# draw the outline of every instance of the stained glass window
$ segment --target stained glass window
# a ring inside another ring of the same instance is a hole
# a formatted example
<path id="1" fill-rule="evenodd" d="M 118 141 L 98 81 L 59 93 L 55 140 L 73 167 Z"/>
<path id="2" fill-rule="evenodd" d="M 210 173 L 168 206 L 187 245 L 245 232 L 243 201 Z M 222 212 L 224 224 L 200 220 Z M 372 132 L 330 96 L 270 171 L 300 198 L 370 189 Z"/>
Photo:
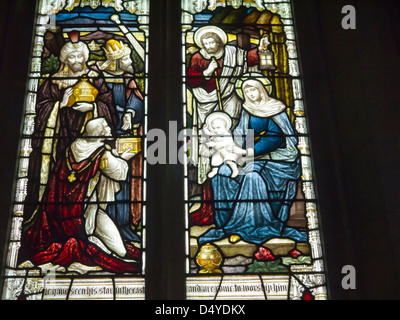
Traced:
<path id="1" fill-rule="evenodd" d="M 293 14 L 290 1 L 270 0 L 244 0 L 182 1 L 182 33 L 184 125 L 190 134 L 186 146 L 190 156 L 185 164 L 186 262 L 186 298 L 192 299 L 327 299 L 327 290 L 320 232 L 318 205 L 316 195 L 302 81 Z"/>
<path id="2" fill-rule="evenodd" d="M 38 0 L 32 55 L 28 81 L 18 171 L 11 223 L 11 228 L 4 274 L 5 279 L 2 299 L 43 299 L 143 299 L 145 295 L 146 167 L 147 100 L 149 9 L 149 1 L 83 0 L 62 1 Z"/>

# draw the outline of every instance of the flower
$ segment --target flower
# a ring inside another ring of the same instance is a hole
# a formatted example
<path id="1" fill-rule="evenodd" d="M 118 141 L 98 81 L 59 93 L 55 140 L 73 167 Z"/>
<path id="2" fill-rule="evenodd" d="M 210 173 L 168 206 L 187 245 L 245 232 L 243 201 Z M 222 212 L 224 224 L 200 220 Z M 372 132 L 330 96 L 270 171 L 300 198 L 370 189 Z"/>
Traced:
<path id="1" fill-rule="evenodd" d="M 255 257 L 257 260 L 264 261 L 274 260 L 275 258 L 271 251 L 268 249 L 264 247 L 260 247 L 256 253 L 255 252 Z"/>
<path id="2" fill-rule="evenodd" d="M 301 252 L 295 249 L 293 249 L 293 250 L 289 252 L 290 256 L 293 256 L 291 257 L 296 258 L 302 254 Z"/>

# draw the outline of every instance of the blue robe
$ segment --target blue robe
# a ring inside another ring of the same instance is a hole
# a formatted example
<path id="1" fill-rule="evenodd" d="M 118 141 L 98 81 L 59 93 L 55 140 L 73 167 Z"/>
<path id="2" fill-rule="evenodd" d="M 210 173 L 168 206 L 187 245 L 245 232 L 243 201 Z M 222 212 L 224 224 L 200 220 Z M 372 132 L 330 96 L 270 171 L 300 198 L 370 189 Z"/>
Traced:
<path id="1" fill-rule="evenodd" d="M 132 228 L 130 209 L 131 178 L 129 174 L 127 181 L 119 182 L 120 186 L 120 190 L 116 195 L 115 203 L 109 204 L 107 211 L 111 218 L 117 226 L 123 239 L 130 241 L 140 241 L 139 237 L 134 232 Z M 114 103 L 115 103 L 118 117 L 117 133 L 120 135 L 126 133 L 121 129 L 123 116 L 128 110 L 134 110 L 135 114 L 132 120 L 133 124 L 141 121 L 144 114 L 144 110 L 143 101 L 136 96 L 134 92 L 131 93 L 128 99 L 126 99 L 126 88 L 125 83 L 118 83 L 108 82 L 107 84 L 112 91 Z"/>
<path id="2" fill-rule="evenodd" d="M 136 96 L 134 92 L 131 93 L 128 99 L 126 99 L 126 85 L 123 83 L 116 83 L 108 82 L 107 85 L 112 90 L 114 103 L 116 107 L 119 122 L 117 126 L 117 133 L 120 134 L 126 133 L 121 129 L 123 116 L 127 111 L 131 110 L 135 111 L 135 115 L 132 119 L 132 123 L 138 123 L 142 120 L 144 113 L 144 108 L 142 100 Z"/>
<path id="3" fill-rule="evenodd" d="M 297 139 L 286 113 L 282 112 L 272 117 L 266 118 L 256 117 L 243 110 L 241 118 L 236 131 L 236 135 L 244 132 L 248 129 L 254 129 L 254 152 L 255 160 L 245 165 L 240 175 L 234 178 L 230 178 L 231 170 L 226 164 L 220 167 L 218 173 L 212 180 L 212 184 L 214 196 L 214 211 L 216 227 L 211 229 L 198 239 L 199 244 L 215 241 L 234 234 L 239 236 L 244 240 L 251 243 L 261 244 L 273 238 L 288 238 L 298 241 L 307 241 L 307 233 L 287 226 L 286 224 L 289 217 L 289 212 L 297 191 L 297 183 L 301 173 L 300 161 L 297 152 Z"/>

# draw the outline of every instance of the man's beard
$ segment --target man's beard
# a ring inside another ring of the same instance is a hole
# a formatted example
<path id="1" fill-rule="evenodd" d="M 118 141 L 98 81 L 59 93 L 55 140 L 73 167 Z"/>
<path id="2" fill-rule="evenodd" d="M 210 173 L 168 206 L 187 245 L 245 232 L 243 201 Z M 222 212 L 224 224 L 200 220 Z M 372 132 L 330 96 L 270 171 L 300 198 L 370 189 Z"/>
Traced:
<path id="1" fill-rule="evenodd" d="M 216 47 L 214 48 L 210 48 L 206 49 L 207 53 L 209 54 L 213 54 L 217 53 L 220 49 L 220 47 Z"/>
<path id="2" fill-rule="evenodd" d="M 131 64 L 120 64 L 120 66 L 121 70 L 122 70 L 129 73 L 133 73 L 133 68 Z"/>
<path id="3" fill-rule="evenodd" d="M 82 71 L 84 67 L 84 64 L 82 63 L 75 63 L 69 66 L 69 67 L 72 72 L 76 73 Z"/>
<path id="4" fill-rule="evenodd" d="M 216 57 L 220 55 L 221 53 L 222 51 L 223 53 L 224 47 L 222 46 L 218 46 L 214 48 L 205 48 L 206 53 L 211 57 Z"/>

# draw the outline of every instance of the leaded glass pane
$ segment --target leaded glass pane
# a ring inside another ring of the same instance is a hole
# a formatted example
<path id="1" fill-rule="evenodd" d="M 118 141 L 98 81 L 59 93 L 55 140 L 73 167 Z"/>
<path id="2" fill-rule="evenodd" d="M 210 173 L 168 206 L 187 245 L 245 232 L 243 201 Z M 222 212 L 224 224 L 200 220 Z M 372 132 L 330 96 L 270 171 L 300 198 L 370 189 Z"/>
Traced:
<path id="1" fill-rule="evenodd" d="M 187 299 L 323 299 L 327 297 L 323 256 L 320 237 L 318 205 L 316 195 L 304 97 L 293 15 L 290 1 L 266 0 L 262 1 L 246 0 L 182 1 L 183 82 L 184 126 L 191 135 L 186 144 L 190 157 L 185 166 L 185 180 L 187 259 Z"/>
<path id="2" fill-rule="evenodd" d="M 100 0 L 51 1 L 39 0 L 37 6 L 37 13 L 24 116 L 24 125 L 21 139 L 19 164 L 5 271 L 4 299 L 144 299 L 146 196 L 145 198 L 146 160 L 147 105 L 149 0 L 128 1 Z"/>

